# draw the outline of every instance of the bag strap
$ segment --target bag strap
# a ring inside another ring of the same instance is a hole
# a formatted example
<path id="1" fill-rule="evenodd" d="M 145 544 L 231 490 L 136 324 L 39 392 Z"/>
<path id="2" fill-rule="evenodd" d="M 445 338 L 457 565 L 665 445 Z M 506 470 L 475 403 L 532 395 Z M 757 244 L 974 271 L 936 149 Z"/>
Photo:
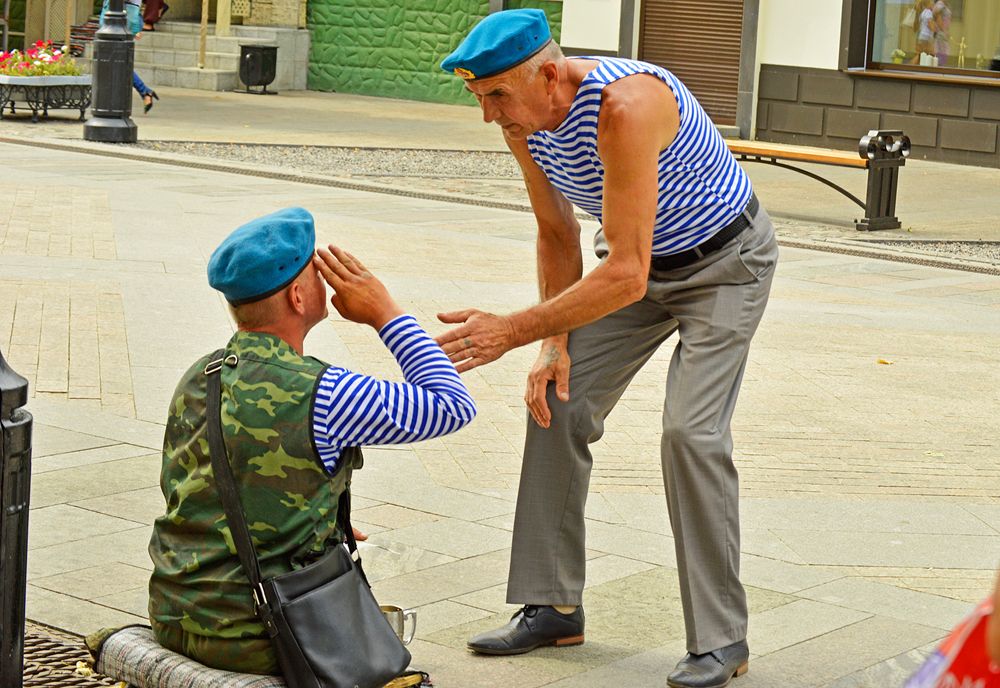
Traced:
<path id="1" fill-rule="evenodd" d="M 210 458 L 219 495 L 222 502 L 233 541 L 242 566 L 251 584 L 254 599 L 260 611 L 266 609 L 264 592 L 261 586 L 262 577 L 258 558 L 248 528 L 222 434 L 221 413 L 221 372 L 223 365 L 238 362 L 235 356 L 223 358 L 224 348 L 214 353 L 204 372 L 207 377 L 206 418 Z M 350 519 L 350 491 L 346 488 L 341 494 L 338 505 L 337 520 L 342 526 L 349 549 L 364 582 L 370 586 L 361 564 L 360 556 L 356 555 L 357 545 Z"/>
<path id="2" fill-rule="evenodd" d="M 225 350 L 220 350 L 213 355 L 212 360 L 205 368 L 207 380 L 206 414 L 209 449 L 217 489 L 224 508 L 231 535 L 242 566 L 254 590 L 254 597 L 257 598 L 261 577 L 259 562 L 251 539 L 222 434 L 221 417 L 221 371 L 223 363 L 222 355 Z M 259 605 L 264 600 L 257 600 Z"/>

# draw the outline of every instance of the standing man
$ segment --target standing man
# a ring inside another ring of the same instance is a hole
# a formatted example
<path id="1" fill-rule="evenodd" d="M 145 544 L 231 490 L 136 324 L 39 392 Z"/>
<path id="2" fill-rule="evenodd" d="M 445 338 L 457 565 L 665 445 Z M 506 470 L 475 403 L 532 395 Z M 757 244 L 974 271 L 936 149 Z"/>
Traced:
<path id="1" fill-rule="evenodd" d="M 702 108 L 676 76 L 658 66 L 619 58 L 565 58 L 551 38 L 545 15 L 537 9 L 493 13 L 477 25 L 441 66 L 461 77 L 479 102 L 486 122 L 497 122 L 521 168 L 538 226 L 537 253 L 541 303 L 505 317 L 471 309 L 438 316 L 456 327 L 437 338 L 461 372 L 489 363 L 511 349 L 541 340 L 541 352 L 529 375 L 525 399 L 530 412 L 515 519 L 507 602 L 524 605 L 505 627 L 471 638 L 469 648 L 484 654 L 518 654 L 540 646 L 582 644 L 584 637 L 585 507 L 592 461 L 588 445 L 601 437 L 605 419 L 638 369 L 671 334 L 679 333 L 667 379 L 661 453 L 668 508 L 676 545 L 688 651 L 666 682 L 676 688 L 720 688 L 747 669 L 747 606 L 739 575 L 738 478 L 732 459 L 731 421 L 751 341 L 767 301 L 777 255 L 772 223 L 753 195 L 751 184 Z M 576 204 L 602 222 L 594 243 L 601 264 L 584 277 Z"/>

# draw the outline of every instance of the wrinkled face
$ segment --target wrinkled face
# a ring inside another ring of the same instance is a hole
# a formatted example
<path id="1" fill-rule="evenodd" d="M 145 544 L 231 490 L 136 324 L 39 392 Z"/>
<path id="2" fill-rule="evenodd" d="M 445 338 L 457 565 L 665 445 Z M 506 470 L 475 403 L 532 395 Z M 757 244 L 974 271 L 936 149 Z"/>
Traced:
<path id="1" fill-rule="evenodd" d="M 505 136 L 511 139 L 522 139 L 542 129 L 547 108 L 547 95 L 545 87 L 545 80 L 539 72 L 525 76 L 521 70 L 513 69 L 490 78 L 466 81 L 465 86 L 476 98 L 482 110 L 485 123 L 494 122 L 503 129 Z"/>

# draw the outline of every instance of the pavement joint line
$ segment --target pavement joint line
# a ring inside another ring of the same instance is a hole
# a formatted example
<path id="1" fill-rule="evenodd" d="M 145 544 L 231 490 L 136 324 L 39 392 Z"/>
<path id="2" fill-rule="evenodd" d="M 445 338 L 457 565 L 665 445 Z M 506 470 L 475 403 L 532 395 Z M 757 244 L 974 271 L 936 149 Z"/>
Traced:
<path id="1" fill-rule="evenodd" d="M 528 213 L 532 212 L 530 205 L 485 199 L 480 197 L 457 194 L 437 194 L 426 191 L 415 191 L 394 186 L 348 180 L 343 178 L 312 175 L 300 172 L 282 171 L 239 163 L 232 164 L 206 161 L 197 157 L 148 151 L 140 153 L 128 150 L 113 150 L 105 144 L 75 143 L 44 138 L 22 139 L 0 136 L 0 143 L 33 147 L 198 169 L 357 191 L 376 193 L 426 200 L 469 205 Z M 839 243 L 837 239 L 825 240 L 791 239 L 778 235 L 778 242 L 781 246 L 940 268 L 990 275 L 1000 276 L 1000 266 L 978 262 L 912 253 L 906 253 L 891 249 L 877 249 Z M 587 213 L 575 213 L 579 219 L 593 219 Z M 419 150 L 384 147 L 383 150 Z"/>
<path id="2" fill-rule="evenodd" d="M 356 146 L 340 144 L 307 144 L 311 148 L 350 150 L 395 151 L 406 152 L 437 153 L 476 153 L 500 155 L 510 155 L 509 151 L 484 149 L 400 147 L 392 146 Z M 168 139 L 143 139 L 141 144 L 184 144 L 207 145 L 231 145 L 253 147 L 279 147 L 292 148 L 305 147 L 301 144 L 266 142 L 262 143 L 233 141 L 225 142 L 206 140 Z"/>

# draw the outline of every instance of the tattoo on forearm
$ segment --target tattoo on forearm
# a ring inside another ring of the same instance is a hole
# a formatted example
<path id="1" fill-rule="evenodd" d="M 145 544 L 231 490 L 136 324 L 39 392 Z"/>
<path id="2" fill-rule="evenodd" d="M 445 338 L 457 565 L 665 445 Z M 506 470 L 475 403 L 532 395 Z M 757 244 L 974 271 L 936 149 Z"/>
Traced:
<path id="1" fill-rule="evenodd" d="M 557 347 L 552 346 L 546 351 L 544 359 L 544 363 L 546 367 L 550 366 L 554 364 L 558 361 L 559 357 L 559 351 Z"/>

